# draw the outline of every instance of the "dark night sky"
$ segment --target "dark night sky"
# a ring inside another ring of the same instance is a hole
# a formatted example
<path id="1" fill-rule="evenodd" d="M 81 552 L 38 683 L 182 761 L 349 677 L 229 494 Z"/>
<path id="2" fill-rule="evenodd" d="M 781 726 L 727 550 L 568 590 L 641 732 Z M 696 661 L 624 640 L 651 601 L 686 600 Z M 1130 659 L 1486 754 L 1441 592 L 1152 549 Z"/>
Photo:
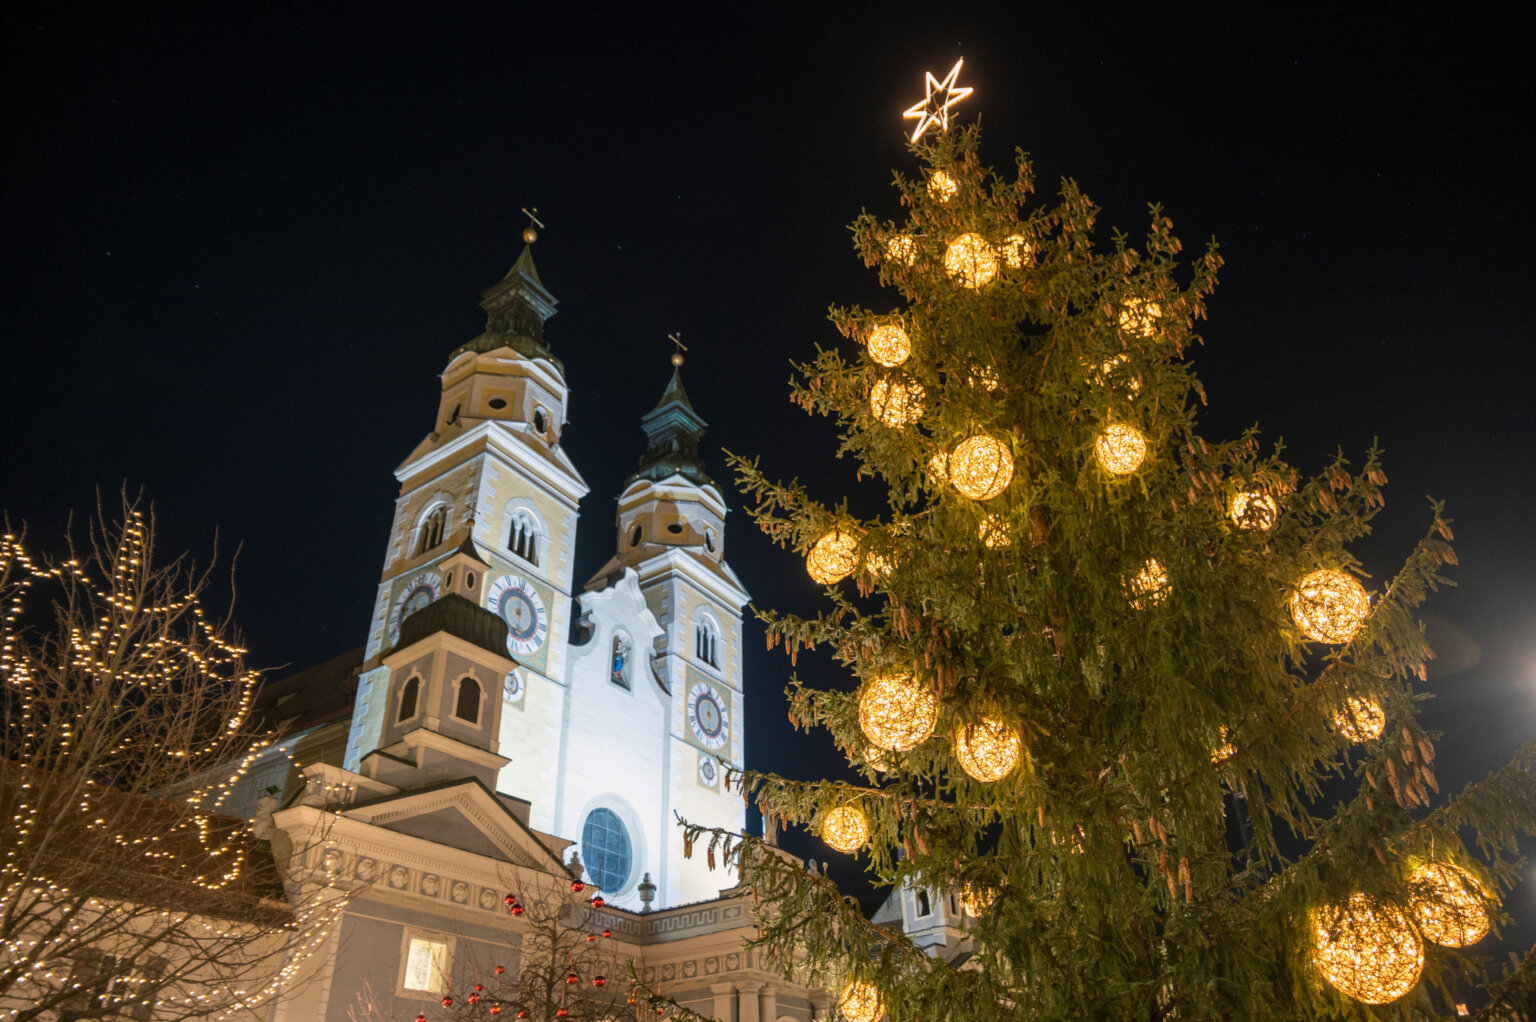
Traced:
<path id="1" fill-rule="evenodd" d="M 430 427 L 445 356 L 483 326 L 477 298 L 518 256 L 522 205 L 537 206 L 548 225 L 535 255 L 562 307 L 547 329 L 573 389 L 566 446 L 589 483 L 577 579 L 587 578 L 611 550 L 612 498 L 642 449 L 638 420 L 665 386 L 671 330 L 691 346 L 684 380 L 711 428 L 711 466 L 724 478 L 720 447 L 751 454 L 831 500 L 857 486 L 829 428 L 786 404 L 788 361 L 838 339 L 823 317 L 829 302 L 893 304 L 853 256 L 845 225 L 863 208 L 894 216 L 891 168 L 910 169 L 899 111 L 921 96 L 922 72 L 966 57 L 964 120 L 981 118 L 987 158 L 1005 166 L 1015 145 L 1034 152 L 1045 198 L 1070 174 L 1105 208 L 1101 222 L 1140 235 L 1148 202 L 1162 202 L 1191 251 L 1216 236 L 1228 260 L 1195 361 L 1211 395 L 1204 432 L 1224 437 L 1258 421 L 1305 472 L 1381 437 L 1392 483 L 1377 535 L 1357 551 L 1379 575 L 1392 571 L 1429 521 L 1424 494 L 1448 501 L 1463 566 L 1426 612 L 1442 650 L 1425 719 L 1442 730 L 1441 787 L 1460 788 L 1536 735 L 1536 544 L 1533 535 L 1532 285 L 1531 82 L 1518 32 L 1447 9 L 1326 23 L 1290 11 L 1230 22 L 1145 4 L 1139 15 L 1085 5 L 790 11 L 555 16 L 512 4 L 335 10 L 244 5 L 7 8 L 0 21 L 0 184 L 0 504 L 47 545 L 99 489 L 143 485 L 158 507 L 167 550 L 241 546 L 239 616 L 257 664 L 302 666 L 361 643 L 391 515 L 394 468 Z M 762 653 L 760 628 L 748 627 L 749 764 L 791 771 L 810 769 L 780 710 L 787 661 Z M 816 594 L 797 560 L 772 548 L 733 514 L 727 554 L 760 605 L 808 608 Z M 1536 918 L 1536 894 L 1511 899 L 1517 916 Z"/>

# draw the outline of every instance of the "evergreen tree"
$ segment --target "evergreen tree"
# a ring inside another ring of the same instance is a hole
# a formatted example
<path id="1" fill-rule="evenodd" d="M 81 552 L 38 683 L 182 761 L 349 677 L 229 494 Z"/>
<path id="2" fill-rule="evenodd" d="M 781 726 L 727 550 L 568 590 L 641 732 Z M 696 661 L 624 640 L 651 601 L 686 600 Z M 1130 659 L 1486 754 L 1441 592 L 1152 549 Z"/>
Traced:
<path id="1" fill-rule="evenodd" d="M 818 691 L 792 680 L 789 697 L 796 726 L 825 728 L 865 782 L 803 781 L 749 772 L 735 780 L 774 822 L 809 826 L 835 847 L 859 850 L 879 884 L 964 892 L 973 952 L 958 969 L 869 920 L 828 880 L 746 841 L 692 827 L 690 838 L 729 849 L 765 906 L 760 946 L 796 977 L 842 990 L 849 1022 L 967 1019 L 1207 1019 L 1425 1017 L 1445 1012 L 1445 991 L 1480 975 L 1471 952 L 1444 946 L 1476 942 L 1513 878 L 1514 839 L 1534 822 L 1533 749 L 1447 803 L 1437 798 L 1433 742 L 1415 718 L 1429 650 L 1414 612 L 1454 560 L 1449 520 L 1432 504 L 1425 534 L 1392 577 L 1373 581 L 1349 550 L 1382 507 L 1385 476 L 1375 449 L 1354 466 L 1341 455 L 1310 479 L 1262 445 L 1255 429 L 1232 441 L 1206 440 L 1196 429 L 1202 387 L 1186 360 L 1222 262 L 1214 244 L 1184 267 L 1170 220 L 1155 206 L 1143 242 L 1115 233 L 1106 249 L 1095 240 L 1097 209 L 1070 179 L 1053 206 L 1032 205 L 1032 164 L 1021 151 L 1008 178 L 981 166 L 974 127 L 912 143 L 920 174 L 896 176 L 905 222 L 862 216 L 852 225 L 856 251 L 902 299 L 897 309 L 833 308 L 830 319 L 858 350 L 820 350 L 791 386 L 795 403 L 838 422 L 841 454 L 886 487 L 888 511 L 869 519 L 735 460 L 756 521 L 775 541 L 803 553 L 830 606 L 816 617 L 766 614 L 771 646 L 826 649 L 849 670 L 851 690 Z"/>

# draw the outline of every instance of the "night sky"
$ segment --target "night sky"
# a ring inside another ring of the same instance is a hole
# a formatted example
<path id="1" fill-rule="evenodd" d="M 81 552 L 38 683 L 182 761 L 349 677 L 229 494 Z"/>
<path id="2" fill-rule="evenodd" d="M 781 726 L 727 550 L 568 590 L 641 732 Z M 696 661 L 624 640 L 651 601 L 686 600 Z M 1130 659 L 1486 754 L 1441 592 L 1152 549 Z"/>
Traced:
<path id="1" fill-rule="evenodd" d="M 644 447 L 638 420 L 664 389 L 673 330 L 689 345 L 684 383 L 710 428 L 709 467 L 725 482 L 722 448 L 760 456 L 772 474 L 801 477 L 824 499 L 877 497 L 834 452 L 833 428 L 788 406 L 789 362 L 841 341 L 824 317 L 830 302 L 893 306 L 853 254 L 846 225 L 863 209 L 896 216 L 891 170 L 912 170 L 899 112 L 922 96 L 922 75 L 965 57 L 963 121 L 981 120 L 986 158 L 1005 168 L 1016 145 L 1034 153 L 1044 202 L 1067 174 L 1104 208 L 1100 223 L 1141 235 L 1149 202 L 1163 204 L 1190 252 L 1215 236 L 1227 259 L 1194 360 L 1210 395 L 1202 431 L 1224 438 L 1257 421 L 1305 473 L 1319 470 L 1338 446 L 1357 458 L 1379 436 L 1391 482 L 1376 536 L 1355 549 L 1379 579 L 1394 570 L 1430 521 L 1426 494 L 1447 501 L 1462 565 L 1424 614 L 1439 650 L 1424 721 L 1445 732 L 1438 759 L 1443 791 L 1485 774 L 1536 734 L 1536 457 L 1530 389 L 1533 307 L 1530 76 L 1520 34 L 1445 7 L 1382 21 L 1335 10 L 1327 22 L 1288 12 L 1233 23 L 1144 4 L 1138 15 L 1086 5 L 931 8 L 728 12 L 551 15 L 524 5 L 357 7 L 116 5 L 110 12 L 57 4 L 0 13 L 0 241 L 0 507 L 53 547 L 68 517 L 127 484 L 154 499 L 164 551 L 238 552 L 238 615 L 255 664 L 286 672 L 362 644 L 391 517 L 395 467 L 431 427 L 446 355 L 484 327 L 478 296 L 516 260 L 528 205 L 548 224 L 534 252 L 544 282 L 562 303 L 546 332 L 572 387 L 565 446 L 593 490 L 583 504 L 578 584 L 612 552 L 613 498 Z M 779 695 L 790 667 L 748 623 L 748 765 L 797 773 L 818 769 L 827 741 L 793 736 Z M 812 609 L 818 596 L 796 557 L 770 547 L 739 512 L 728 523 L 726 554 L 760 606 Z M 1508 907 L 1529 925 L 1536 901 L 1528 883 Z M 801 673 L 832 684 L 844 676 L 814 660 Z"/>

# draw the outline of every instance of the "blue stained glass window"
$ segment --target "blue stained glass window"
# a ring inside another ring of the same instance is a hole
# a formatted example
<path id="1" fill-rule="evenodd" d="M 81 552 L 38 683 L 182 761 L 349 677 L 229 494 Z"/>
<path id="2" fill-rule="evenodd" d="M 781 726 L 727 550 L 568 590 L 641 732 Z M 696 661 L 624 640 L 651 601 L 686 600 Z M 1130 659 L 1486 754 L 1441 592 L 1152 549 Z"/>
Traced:
<path id="1" fill-rule="evenodd" d="M 601 890 L 610 894 L 616 893 L 623 888 L 629 876 L 632 860 L 630 836 L 617 814 L 606 808 L 596 808 L 588 815 L 582 830 L 582 860 L 593 883 Z"/>

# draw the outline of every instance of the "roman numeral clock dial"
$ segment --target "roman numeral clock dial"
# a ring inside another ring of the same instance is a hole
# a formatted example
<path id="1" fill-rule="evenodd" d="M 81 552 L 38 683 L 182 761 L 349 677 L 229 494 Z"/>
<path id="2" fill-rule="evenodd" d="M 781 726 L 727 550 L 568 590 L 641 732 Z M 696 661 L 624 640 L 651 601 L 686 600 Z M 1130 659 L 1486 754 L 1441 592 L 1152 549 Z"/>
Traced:
<path id="1" fill-rule="evenodd" d="M 548 618 L 543 600 L 532 584 L 520 576 L 508 574 L 500 576 L 491 583 L 488 596 L 488 605 L 508 626 L 507 647 L 512 654 L 527 656 L 541 648 L 547 636 Z"/>

